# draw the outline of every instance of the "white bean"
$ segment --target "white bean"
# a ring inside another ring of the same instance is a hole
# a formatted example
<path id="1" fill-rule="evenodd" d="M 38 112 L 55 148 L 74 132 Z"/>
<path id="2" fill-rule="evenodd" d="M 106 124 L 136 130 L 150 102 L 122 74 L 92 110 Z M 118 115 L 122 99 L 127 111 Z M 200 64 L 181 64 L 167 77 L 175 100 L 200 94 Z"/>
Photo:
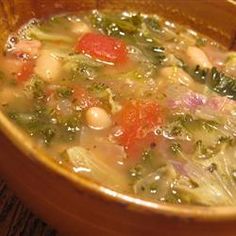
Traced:
<path id="1" fill-rule="evenodd" d="M 35 71 L 36 74 L 40 76 L 43 80 L 51 82 L 49 81 L 52 81 L 57 80 L 61 72 L 61 64 L 59 60 L 53 53 L 48 50 L 42 50 L 39 57 L 36 62 Z"/>
<path id="2" fill-rule="evenodd" d="M 72 32 L 76 34 L 82 34 L 87 33 L 91 31 L 87 24 L 86 24 L 82 22 L 77 22 L 75 23 L 74 23 L 71 29 Z"/>
<path id="3" fill-rule="evenodd" d="M 212 66 L 212 65 L 205 53 L 200 49 L 197 47 L 193 47 L 191 46 L 187 48 L 186 54 L 188 58 L 190 63 L 193 65 L 198 65 L 205 68 L 211 68 Z"/>
<path id="4" fill-rule="evenodd" d="M 161 68 L 160 74 L 162 77 L 167 78 L 173 81 L 174 82 L 178 82 L 188 87 L 192 85 L 193 83 L 193 81 L 191 77 L 183 70 L 182 69 L 175 66 L 171 66 L 173 67 L 166 67 L 162 69 Z"/>
<path id="5" fill-rule="evenodd" d="M 100 130 L 105 129 L 111 126 L 112 122 L 110 117 L 108 113 L 103 109 L 99 107 L 92 107 L 87 110 L 85 115 L 86 121 L 88 126 L 93 129 Z"/>
<path id="6" fill-rule="evenodd" d="M 28 54 L 30 57 L 34 57 L 38 56 L 39 50 L 41 48 L 42 44 L 40 41 L 36 40 L 30 40 L 32 41 L 26 40 L 20 40 L 14 47 L 11 52 L 15 54 L 22 54 L 22 52 Z"/>

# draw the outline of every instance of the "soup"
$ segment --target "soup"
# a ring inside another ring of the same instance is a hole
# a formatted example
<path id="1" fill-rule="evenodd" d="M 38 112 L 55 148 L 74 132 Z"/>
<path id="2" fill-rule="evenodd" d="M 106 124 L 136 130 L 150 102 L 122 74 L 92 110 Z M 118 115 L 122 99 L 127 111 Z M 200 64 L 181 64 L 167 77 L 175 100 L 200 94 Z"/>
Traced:
<path id="1" fill-rule="evenodd" d="M 132 12 L 112 12 L 95 10 L 78 14 L 64 14 L 41 20 L 33 19 L 9 37 L 4 51 L 0 59 L 1 107 L 5 114 L 37 143 L 59 166 L 119 192 L 154 201 L 180 204 L 219 205 L 236 205 L 236 148 L 235 144 L 236 126 L 236 52 L 230 52 L 210 39 L 190 29 L 161 18 L 156 15 L 148 15 Z"/>

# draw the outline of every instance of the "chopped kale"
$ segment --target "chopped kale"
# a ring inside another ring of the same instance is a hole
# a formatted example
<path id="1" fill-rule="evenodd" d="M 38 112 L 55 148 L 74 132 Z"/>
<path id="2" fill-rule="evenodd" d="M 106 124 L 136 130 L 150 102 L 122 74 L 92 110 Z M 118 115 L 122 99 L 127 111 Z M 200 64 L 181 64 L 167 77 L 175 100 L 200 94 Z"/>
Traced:
<path id="1" fill-rule="evenodd" d="M 41 130 L 42 137 L 45 143 L 45 144 L 49 144 L 51 142 L 55 135 L 55 130 L 50 127 L 46 127 Z"/>
<path id="2" fill-rule="evenodd" d="M 197 38 L 195 45 L 198 47 L 202 47 L 206 45 L 207 41 L 207 39 L 203 38 L 199 38 L 201 37 Z"/>
<path id="3" fill-rule="evenodd" d="M 195 149 L 197 158 L 202 159 L 208 159 L 214 157 L 214 155 L 220 151 L 220 147 L 216 145 L 214 146 L 207 146 L 203 144 L 202 140 L 198 140 L 195 145 L 196 148 Z"/>
<path id="4" fill-rule="evenodd" d="M 198 82 L 203 83 L 207 82 L 206 81 L 206 80 L 208 73 L 208 69 L 203 69 L 198 65 L 197 65 L 193 72 L 193 73 L 194 80 L 195 78 Z"/>
<path id="5" fill-rule="evenodd" d="M 44 81 L 40 79 L 37 75 L 33 75 L 31 79 L 27 85 L 25 89 L 27 94 L 31 94 L 33 98 L 37 101 L 38 100 L 42 100 L 45 96 L 45 89 L 46 85 Z"/>
<path id="6" fill-rule="evenodd" d="M 156 33 L 160 33 L 161 31 L 161 27 L 160 23 L 156 18 L 152 17 L 147 17 L 145 20 L 145 22 L 148 28 L 149 29 L 154 32 Z"/>
<path id="7" fill-rule="evenodd" d="M 172 137 L 177 137 L 181 139 L 185 139 L 190 136 L 190 133 L 188 129 L 187 129 L 189 124 L 193 121 L 193 119 L 191 115 L 185 114 L 186 115 L 182 115 L 174 116 L 170 118 L 170 122 L 164 129 L 165 133 L 166 131 L 168 135 Z"/>
<path id="8" fill-rule="evenodd" d="M 151 47 L 150 49 L 150 53 L 152 54 L 155 64 L 162 64 L 162 62 L 166 59 L 165 52 L 165 48 L 163 47 L 154 46 L 156 47 Z"/>
<path id="9" fill-rule="evenodd" d="M 89 91 L 97 93 L 104 92 L 108 87 L 107 85 L 101 82 L 95 82 L 91 84 L 88 89 L 89 89 Z"/>
<path id="10" fill-rule="evenodd" d="M 149 162 L 152 161 L 153 156 L 154 158 L 154 154 L 153 150 L 145 150 L 142 154 L 142 160 L 147 162 L 148 160 Z"/>
<path id="11" fill-rule="evenodd" d="M 231 99 L 236 100 L 236 79 L 226 75 L 223 73 L 218 71 L 217 68 L 213 67 L 211 71 L 210 77 L 208 78 L 207 85 L 214 91 L 218 93 L 223 96 L 226 96 Z"/>
<path id="12" fill-rule="evenodd" d="M 77 113 L 76 115 L 73 115 L 64 119 L 60 120 L 59 121 L 58 127 L 60 131 L 59 134 L 60 134 L 59 139 L 60 139 L 66 142 L 71 141 L 73 141 L 76 136 L 76 134 L 80 132 L 81 122 L 81 115 Z"/>
<path id="13" fill-rule="evenodd" d="M 116 17 L 114 16 L 106 16 L 97 12 L 94 12 L 90 18 L 92 25 L 106 34 L 110 36 L 115 36 L 119 37 L 128 36 L 129 34 L 133 34 L 137 33 L 141 25 L 141 19 L 142 19 L 140 14 L 135 14 L 128 16 L 124 16 L 124 15 Z"/>
<path id="14" fill-rule="evenodd" d="M 170 150 L 173 154 L 177 154 L 181 152 L 182 150 L 182 148 L 180 144 L 175 142 L 170 145 Z"/>
<path id="15" fill-rule="evenodd" d="M 228 146 L 232 146 L 234 143 L 234 139 L 232 137 L 228 136 L 221 136 L 218 140 L 218 144 L 223 144 L 224 143 L 230 145 Z"/>
<path id="16" fill-rule="evenodd" d="M 197 65 L 194 70 L 188 69 L 187 70 L 192 77 L 197 81 L 206 85 L 210 89 L 219 94 L 222 96 L 225 96 L 229 98 L 229 99 L 236 100 L 236 78 L 231 77 L 227 75 L 222 72 L 219 72 L 216 67 L 211 68 L 213 69 L 208 69 L 202 68 L 198 65 Z"/>
<path id="17" fill-rule="evenodd" d="M 217 164 L 215 163 L 211 163 L 210 166 L 208 166 L 207 170 L 212 173 L 217 170 Z"/>
<path id="18" fill-rule="evenodd" d="M 62 98 L 67 98 L 71 97 L 71 96 L 73 93 L 73 89 L 66 87 L 62 87 L 57 90 L 57 95 Z"/>

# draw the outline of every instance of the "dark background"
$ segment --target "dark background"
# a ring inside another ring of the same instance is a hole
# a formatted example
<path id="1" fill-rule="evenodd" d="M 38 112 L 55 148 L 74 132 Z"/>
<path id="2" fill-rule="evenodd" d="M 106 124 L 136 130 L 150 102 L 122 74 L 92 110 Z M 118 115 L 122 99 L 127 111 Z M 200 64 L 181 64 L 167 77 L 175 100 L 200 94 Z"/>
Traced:
<path id="1" fill-rule="evenodd" d="M 21 202 L 15 195 L 0 177 L 0 236 L 60 236 L 54 230 L 36 216 L 28 209 Z"/>

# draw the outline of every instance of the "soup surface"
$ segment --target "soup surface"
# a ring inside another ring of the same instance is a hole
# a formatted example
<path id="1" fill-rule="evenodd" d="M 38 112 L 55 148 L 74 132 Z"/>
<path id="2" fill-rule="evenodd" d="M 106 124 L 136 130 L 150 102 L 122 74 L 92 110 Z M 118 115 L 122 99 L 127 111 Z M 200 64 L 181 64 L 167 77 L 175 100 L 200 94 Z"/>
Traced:
<path id="1" fill-rule="evenodd" d="M 60 166 L 119 192 L 150 200 L 181 204 L 220 205 L 236 205 L 236 145 L 235 141 L 236 129 L 236 52 L 228 52 L 220 45 L 188 28 L 176 24 L 156 16 L 130 12 L 101 12 L 95 11 L 76 14 L 67 14 L 40 20 L 33 19 L 9 37 L 4 52 L 0 58 L 0 103 L 2 109 L 8 117 L 30 135 L 38 145 L 48 152 L 50 157 Z"/>

